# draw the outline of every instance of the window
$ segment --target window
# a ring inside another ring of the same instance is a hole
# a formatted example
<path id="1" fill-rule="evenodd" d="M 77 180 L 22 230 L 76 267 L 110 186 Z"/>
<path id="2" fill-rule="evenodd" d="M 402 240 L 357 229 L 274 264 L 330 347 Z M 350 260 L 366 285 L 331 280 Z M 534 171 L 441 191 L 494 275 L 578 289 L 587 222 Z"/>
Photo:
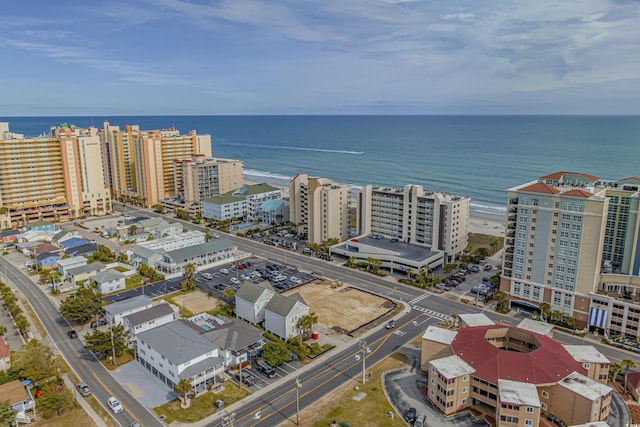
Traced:
<path id="1" fill-rule="evenodd" d="M 525 426 L 531 426 L 533 425 L 533 421 L 530 419 L 525 419 Z"/>
<path id="2" fill-rule="evenodd" d="M 463 377 L 463 381 L 465 381 L 465 382 L 469 380 L 469 376 L 468 375 L 464 375 Z"/>
<path id="3" fill-rule="evenodd" d="M 467 393 L 468 391 L 468 387 L 463 387 L 462 389 L 462 393 Z"/>
<path id="4" fill-rule="evenodd" d="M 544 399 L 549 398 L 549 394 L 548 392 L 543 390 L 541 394 Z"/>
<path id="5" fill-rule="evenodd" d="M 435 384 L 435 379 L 433 378 L 431 378 L 431 384 Z"/>
<path id="6" fill-rule="evenodd" d="M 461 405 L 466 405 L 467 403 L 467 398 L 465 398 L 461 400 Z"/>
<path id="7" fill-rule="evenodd" d="M 433 389 L 432 390 L 431 388 L 430 393 L 431 396 L 435 396 L 435 393 Z"/>
<path id="8" fill-rule="evenodd" d="M 590 363 L 583 363 L 583 367 L 586 369 L 589 369 L 590 367 Z"/>
<path id="9" fill-rule="evenodd" d="M 434 367 L 432 367 L 431 371 L 432 373 L 436 373 L 436 368 Z"/>
<path id="10" fill-rule="evenodd" d="M 532 413 L 534 412 L 534 408 L 530 406 L 527 406 L 526 408 L 526 412 L 528 413 Z"/>

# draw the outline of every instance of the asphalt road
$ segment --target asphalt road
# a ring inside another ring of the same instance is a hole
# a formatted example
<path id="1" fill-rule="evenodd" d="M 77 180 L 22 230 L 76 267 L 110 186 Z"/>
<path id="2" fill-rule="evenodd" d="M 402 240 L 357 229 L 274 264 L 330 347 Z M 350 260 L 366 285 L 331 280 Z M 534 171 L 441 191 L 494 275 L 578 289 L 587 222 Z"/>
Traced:
<path id="1" fill-rule="evenodd" d="M 36 285 L 17 268 L 2 257 L 0 257 L 0 264 L 5 268 L 7 279 L 16 285 L 29 302 L 40 319 L 47 332 L 47 340 L 53 343 L 80 379 L 89 384 L 96 399 L 114 419 L 119 425 L 126 426 L 135 421 L 147 427 L 165 425 L 156 416 L 143 406 L 122 386 L 115 379 L 103 365 L 93 357 L 91 353 L 84 349 L 80 339 L 71 339 L 65 334 L 68 330 L 72 329 L 43 290 Z M 106 401 L 110 396 L 114 396 L 123 404 L 124 412 L 114 416 L 106 407 Z M 84 398 L 78 395 L 79 400 Z"/>

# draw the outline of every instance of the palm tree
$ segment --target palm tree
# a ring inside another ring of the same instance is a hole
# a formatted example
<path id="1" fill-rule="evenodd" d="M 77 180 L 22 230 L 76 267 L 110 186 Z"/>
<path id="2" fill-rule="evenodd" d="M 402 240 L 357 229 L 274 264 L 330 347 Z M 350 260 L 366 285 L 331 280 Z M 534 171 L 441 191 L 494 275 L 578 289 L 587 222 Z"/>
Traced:
<path id="1" fill-rule="evenodd" d="M 190 393 L 193 387 L 192 383 L 188 379 L 184 378 L 179 381 L 179 382 L 175 387 L 175 391 L 180 395 L 181 403 L 181 408 L 185 409 L 189 407 L 191 402 L 189 397 L 189 393 Z"/>
<path id="2" fill-rule="evenodd" d="M 413 269 L 409 268 L 407 268 L 405 272 L 408 279 L 411 280 L 411 279 L 414 274 L 414 273 Z"/>
<path id="3" fill-rule="evenodd" d="M 228 300 L 231 306 L 233 304 L 235 295 L 233 288 L 229 288 L 231 287 L 228 288 L 227 287 L 223 293 L 224 298 Z"/>
<path id="4" fill-rule="evenodd" d="M 184 266 L 183 274 L 187 280 L 189 289 L 194 289 L 195 287 L 195 283 L 192 278 L 195 275 L 196 269 L 195 265 L 193 263 L 189 263 Z"/>
<path id="5" fill-rule="evenodd" d="M 615 382 L 617 375 L 621 372 L 623 368 L 620 364 L 614 362 L 615 363 L 610 363 L 608 377 L 609 375 L 609 381 Z"/>
<path id="6" fill-rule="evenodd" d="M 550 320 L 550 306 L 548 303 L 544 302 L 539 305 L 540 311 L 541 321 L 546 321 Z"/>
<path id="7" fill-rule="evenodd" d="M 298 321 L 296 326 L 303 332 L 303 335 L 307 336 L 309 332 L 313 329 L 313 325 L 315 325 L 318 321 L 318 316 L 314 312 L 310 312 L 309 314 L 301 317 Z"/>
<path id="8" fill-rule="evenodd" d="M 627 379 L 630 367 L 631 368 L 633 368 L 637 366 L 636 362 L 632 359 L 626 358 L 621 361 L 621 364 L 623 368 L 624 376 L 624 390 L 626 393 L 627 389 Z"/>
<path id="9" fill-rule="evenodd" d="M 495 239 L 491 241 L 490 246 L 494 254 L 497 252 L 497 248 L 498 248 L 500 244 L 498 240 L 499 239 Z"/>

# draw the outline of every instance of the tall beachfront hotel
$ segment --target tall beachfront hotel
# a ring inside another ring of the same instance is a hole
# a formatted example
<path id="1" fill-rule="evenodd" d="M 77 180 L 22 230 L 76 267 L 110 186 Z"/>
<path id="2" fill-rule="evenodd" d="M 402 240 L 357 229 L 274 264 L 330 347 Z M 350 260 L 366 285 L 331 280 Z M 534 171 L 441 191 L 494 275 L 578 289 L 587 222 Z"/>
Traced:
<path id="1" fill-rule="evenodd" d="M 640 178 L 628 178 L 617 181 L 602 180 L 597 177 L 583 173 L 557 172 L 508 190 L 505 244 L 501 288 L 511 296 L 512 307 L 537 308 L 542 303 L 548 303 L 551 309 L 573 317 L 579 327 L 588 326 L 626 335 L 638 336 L 639 308 L 636 303 L 640 301 L 640 248 L 638 205 L 640 198 Z"/>
<path id="2" fill-rule="evenodd" d="M 294 177 L 289 183 L 290 193 L 290 221 L 296 224 L 298 235 L 307 235 L 308 242 L 321 243 L 329 239 L 335 238 L 342 242 L 348 238 L 349 220 L 349 205 L 348 205 L 350 186 L 338 184 L 328 178 L 310 177 L 306 174 L 302 173 Z"/>
<path id="3" fill-rule="evenodd" d="M 57 221 L 88 215 L 100 215 L 109 212 L 111 208 L 110 192 L 105 178 L 100 140 L 96 128 L 82 129 L 73 128 L 65 123 L 50 129 L 49 135 L 26 139 L 23 135 L 10 132 L 9 123 L 0 123 L 0 220 L 3 229 L 22 226 L 31 221 L 44 220 Z"/>

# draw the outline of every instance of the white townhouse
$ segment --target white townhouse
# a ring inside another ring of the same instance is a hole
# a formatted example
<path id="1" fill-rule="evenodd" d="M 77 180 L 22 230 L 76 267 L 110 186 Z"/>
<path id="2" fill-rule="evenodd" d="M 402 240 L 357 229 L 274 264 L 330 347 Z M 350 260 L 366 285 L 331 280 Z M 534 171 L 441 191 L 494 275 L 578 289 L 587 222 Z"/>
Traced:
<path id="1" fill-rule="evenodd" d="M 156 268 L 161 271 L 169 273 L 181 272 L 186 264 L 192 263 L 197 266 L 217 263 L 218 262 L 233 259 L 237 250 L 237 246 L 227 239 L 216 239 L 211 241 L 166 252 L 161 252 L 163 258 Z"/>
<path id="2" fill-rule="evenodd" d="M 207 390 L 207 386 L 216 382 L 216 376 L 224 372 L 224 360 L 219 356 L 218 347 L 198 332 L 199 327 L 186 320 L 180 319 L 149 330 L 136 335 L 138 361 L 164 383 L 173 388 L 181 379 L 185 378 L 190 380 L 196 393 Z"/>
<path id="3" fill-rule="evenodd" d="M 264 311 L 265 319 L 265 329 L 269 332 L 285 340 L 299 335 L 301 331 L 297 326 L 297 323 L 301 317 L 309 314 L 309 308 L 305 303 L 300 294 L 297 293 L 290 296 L 284 296 L 280 294 L 275 294 L 266 306 Z"/>
<path id="4" fill-rule="evenodd" d="M 145 295 L 141 295 L 135 297 L 126 299 L 122 301 L 112 303 L 112 304 L 105 306 L 105 320 L 110 324 L 116 325 L 123 323 L 123 318 L 134 313 L 153 307 L 153 302 L 151 298 Z"/>
<path id="5" fill-rule="evenodd" d="M 78 267 L 84 266 L 88 264 L 88 259 L 83 256 L 77 256 L 73 257 L 65 258 L 60 259 L 57 263 L 58 268 L 58 272 L 64 280 L 67 275 L 69 270 Z"/>
<path id="6" fill-rule="evenodd" d="M 146 309 L 128 315 L 123 318 L 123 324 L 126 330 L 128 330 L 131 338 L 135 339 L 136 335 L 156 327 L 164 325 L 177 319 L 178 318 L 178 314 L 174 308 L 170 304 L 163 302 Z"/>
<path id="7" fill-rule="evenodd" d="M 245 320 L 252 324 L 261 324 L 265 319 L 265 313 L 264 309 L 276 292 L 268 281 L 264 281 L 257 284 L 246 282 L 241 286 L 235 296 L 236 310 L 236 314 L 237 318 Z"/>
<path id="8" fill-rule="evenodd" d="M 90 278 L 92 282 L 96 284 L 98 292 L 102 294 L 107 294 L 121 290 L 125 289 L 126 285 L 125 280 L 125 275 L 115 270 L 110 269 L 99 273 L 95 275 Z"/>

